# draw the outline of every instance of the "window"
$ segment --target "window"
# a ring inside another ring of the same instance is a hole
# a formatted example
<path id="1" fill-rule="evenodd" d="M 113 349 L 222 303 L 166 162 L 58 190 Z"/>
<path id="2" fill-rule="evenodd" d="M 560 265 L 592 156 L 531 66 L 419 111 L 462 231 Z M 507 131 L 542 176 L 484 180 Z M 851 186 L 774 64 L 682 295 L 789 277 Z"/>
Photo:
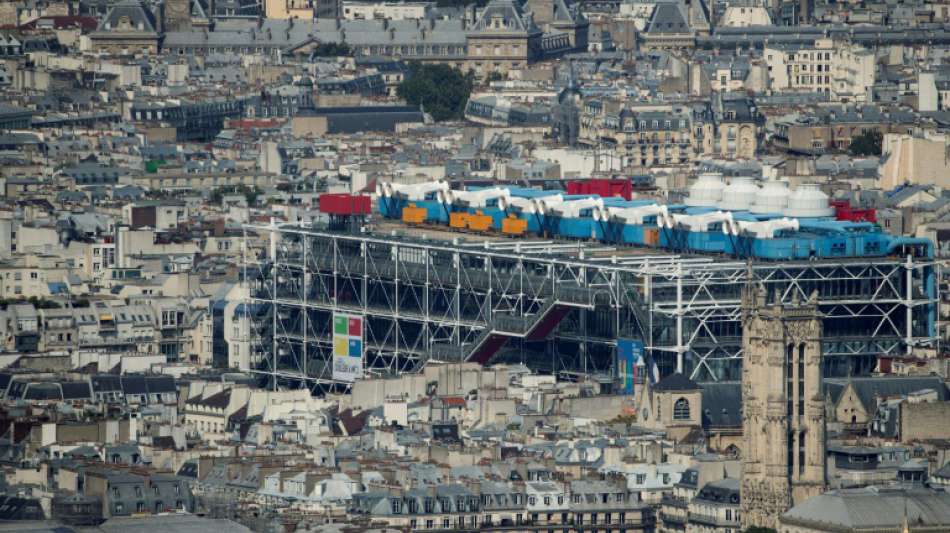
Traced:
<path id="1" fill-rule="evenodd" d="M 532 506 L 536 505 L 536 497 L 534 496 L 530 496 L 528 499 L 528 504 Z"/>
<path id="2" fill-rule="evenodd" d="M 675 420 L 690 420 L 690 408 L 688 400 L 684 398 L 681 398 L 676 401 L 674 405 L 673 418 Z"/>
<path id="3" fill-rule="evenodd" d="M 551 499 L 549 496 L 545 496 L 543 500 L 545 506 L 549 506 L 551 503 Z"/>

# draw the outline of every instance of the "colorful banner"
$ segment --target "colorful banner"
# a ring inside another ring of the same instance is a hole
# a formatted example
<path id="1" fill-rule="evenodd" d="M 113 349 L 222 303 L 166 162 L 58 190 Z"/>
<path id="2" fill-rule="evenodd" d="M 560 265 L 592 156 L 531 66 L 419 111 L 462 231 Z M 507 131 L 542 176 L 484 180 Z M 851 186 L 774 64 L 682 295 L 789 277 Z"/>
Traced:
<path id="1" fill-rule="evenodd" d="M 363 316 L 334 313 L 333 320 L 333 362 L 332 375 L 333 379 L 348 382 L 352 382 L 363 376 Z"/>
<path id="2" fill-rule="evenodd" d="M 617 372 L 620 379 L 620 394 L 632 395 L 634 392 L 634 387 L 637 380 L 638 362 L 641 366 L 644 354 L 644 347 L 642 342 L 630 339 L 618 339 L 617 344 Z"/>

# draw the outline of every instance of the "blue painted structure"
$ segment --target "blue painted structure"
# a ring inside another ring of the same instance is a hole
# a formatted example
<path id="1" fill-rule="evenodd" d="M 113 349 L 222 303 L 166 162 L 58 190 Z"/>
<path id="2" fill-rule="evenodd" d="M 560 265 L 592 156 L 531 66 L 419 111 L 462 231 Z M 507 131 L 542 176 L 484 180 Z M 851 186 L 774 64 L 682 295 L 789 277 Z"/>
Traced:
<path id="1" fill-rule="evenodd" d="M 509 216 L 517 216 L 528 221 L 528 232 L 552 238 L 591 239 L 613 244 L 639 246 L 647 245 L 645 235 L 647 230 L 657 230 L 660 235 L 654 246 L 678 252 L 721 254 L 744 258 L 781 261 L 820 258 L 847 258 L 901 256 L 911 255 L 920 258 L 933 259 L 933 244 L 930 240 L 895 236 L 885 233 L 876 225 L 866 222 L 840 221 L 828 218 L 799 218 L 799 230 L 781 230 L 771 238 L 724 234 L 719 223 L 710 224 L 708 231 L 692 231 L 682 228 L 660 228 L 656 217 L 646 217 L 642 224 L 629 224 L 614 220 L 598 221 L 593 218 L 592 209 L 584 209 L 571 218 L 554 213 L 542 214 L 503 210 L 496 201 L 490 201 L 481 211 L 493 218 L 493 228 L 500 231 L 502 220 Z M 449 214 L 452 210 L 474 212 L 473 208 L 454 207 L 439 201 L 433 192 L 412 203 L 427 210 L 427 223 L 447 225 Z M 409 201 L 394 196 L 378 199 L 379 214 L 387 218 L 398 218 Z M 509 187 L 511 196 L 517 198 L 539 198 L 558 193 L 551 191 Z M 622 208 L 649 205 L 653 201 L 604 198 L 604 206 Z M 672 213 L 695 215 L 717 211 L 713 208 L 689 208 L 679 205 L 669 205 L 668 210 Z M 762 221 L 782 216 L 732 212 L 733 220 Z M 590 199 L 592 195 L 562 195 L 565 200 Z"/>

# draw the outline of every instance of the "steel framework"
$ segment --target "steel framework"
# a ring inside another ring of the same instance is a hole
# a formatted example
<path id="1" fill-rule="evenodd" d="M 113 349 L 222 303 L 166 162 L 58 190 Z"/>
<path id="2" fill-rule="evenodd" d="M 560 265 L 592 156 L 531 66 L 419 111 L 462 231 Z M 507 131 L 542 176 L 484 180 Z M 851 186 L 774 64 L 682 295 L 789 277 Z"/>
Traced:
<path id="1" fill-rule="evenodd" d="M 717 257 L 674 255 L 574 241 L 489 240 L 476 242 L 434 241 L 395 236 L 341 234 L 287 225 L 245 226 L 245 277 L 250 297 L 244 308 L 252 323 L 254 367 L 273 381 L 303 380 L 314 386 L 341 386 L 331 375 L 331 322 L 334 311 L 365 315 L 365 367 L 371 375 L 416 371 L 431 361 L 522 362 L 537 370 L 612 373 L 617 338 L 640 339 L 663 374 L 679 370 L 698 380 L 738 379 L 741 366 L 740 288 L 751 279 L 780 294 L 784 302 L 817 292 L 824 317 L 826 374 L 866 372 L 880 354 L 902 354 L 935 342 L 936 290 L 933 261 L 907 257 L 794 262 L 741 262 Z"/>

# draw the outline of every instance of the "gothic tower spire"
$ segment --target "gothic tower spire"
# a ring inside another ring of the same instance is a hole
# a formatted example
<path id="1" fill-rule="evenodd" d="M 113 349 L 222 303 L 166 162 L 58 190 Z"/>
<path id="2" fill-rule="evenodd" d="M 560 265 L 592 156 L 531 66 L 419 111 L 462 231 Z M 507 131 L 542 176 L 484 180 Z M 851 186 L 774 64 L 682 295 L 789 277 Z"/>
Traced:
<path id="1" fill-rule="evenodd" d="M 779 516 L 792 506 L 825 490 L 825 420 L 821 392 L 821 346 L 822 324 L 815 294 L 804 300 L 797 295 L 784 302 L 780 293 L 770 296 L 762 285 L 748 284 L 743 294 L 743 361 L 742 386 L 744 447 L 742 457 L 741 503 L 743 528 L 753 526 L 777 528 Z"/>

